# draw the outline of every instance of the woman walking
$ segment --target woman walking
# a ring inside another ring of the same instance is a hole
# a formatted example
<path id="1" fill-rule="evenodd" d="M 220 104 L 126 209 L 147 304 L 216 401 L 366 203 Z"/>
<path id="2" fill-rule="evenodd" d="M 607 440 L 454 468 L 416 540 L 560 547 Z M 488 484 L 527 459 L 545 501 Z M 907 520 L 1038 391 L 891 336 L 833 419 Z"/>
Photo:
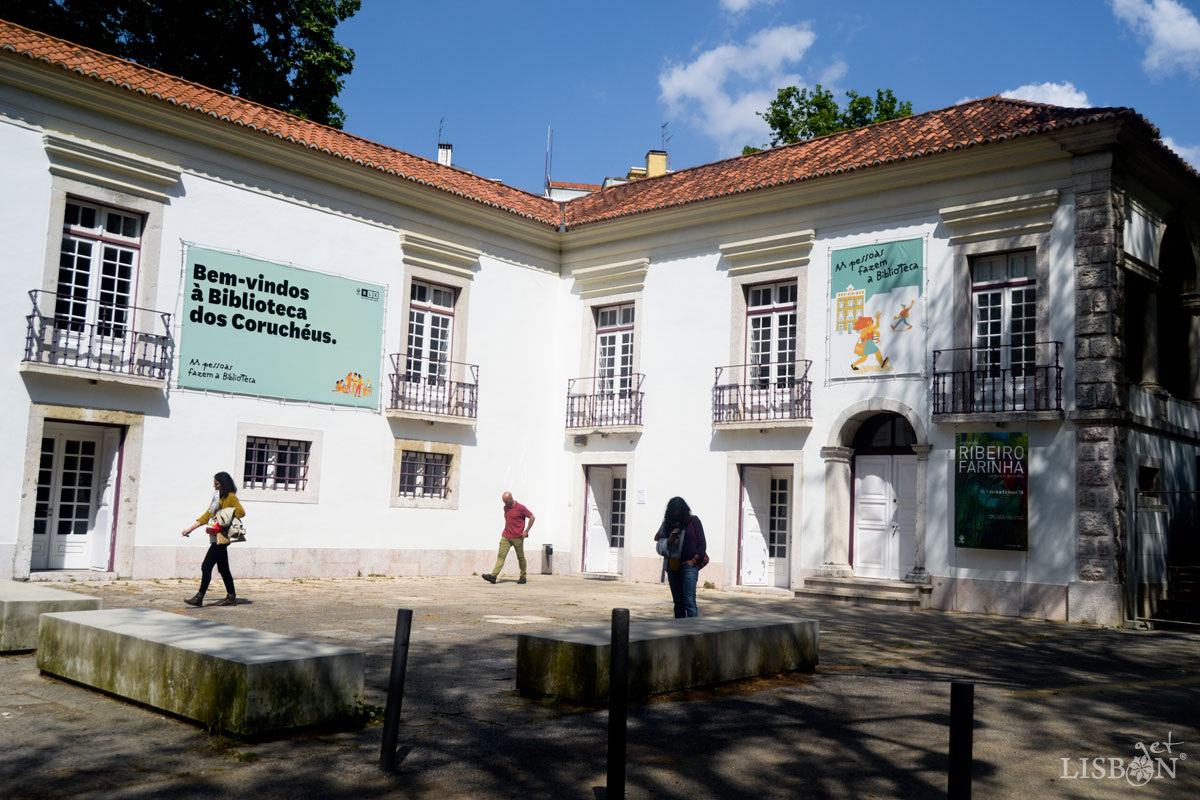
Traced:
<path id="1" fill-rule="evenodd" d="M 223 580 L 227 593 L 226 597 L 213 605 L 220 606 L 236 606 L 237 602 L 234 583 L 228 561 L 228 543 L 218 544 L 216 532 L 209 532 L 210 545 L 202 565 L 202 580 L 198 593 L 184 602 L 193 606 L 201 606 L 212 576 L 213 567 L 216 566 Z M 228 472 L 218 472 L 213 479 L 214 492 L 212 501 L 206 512 L 193 524 L 182 531 L 182 536 L 187 537 L 193 531 L 206 523 L 221 509 L 232 508 L 234 517 L 241 518 L 245 516 L 245 512 L 236 495 L 237 488 Z"/>
<path id="2" fill-rule="evenodd" d="M 672 594 L 675 618 L 699 617 L 696 599 L 696 589 L 699 570 L 706 561 L 706 540 L 700 519 L 692 514 L 686 502 L 680 497 L 674 497 L 667 504 L 662 524 L 655 535 L 657 553 L 664 555 L 664 564 Z"/>

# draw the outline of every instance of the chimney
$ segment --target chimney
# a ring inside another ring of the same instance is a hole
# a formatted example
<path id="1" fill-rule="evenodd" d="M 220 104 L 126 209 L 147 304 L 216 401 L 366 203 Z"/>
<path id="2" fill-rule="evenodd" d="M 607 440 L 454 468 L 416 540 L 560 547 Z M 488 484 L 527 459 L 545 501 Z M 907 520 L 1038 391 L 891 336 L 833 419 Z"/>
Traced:
<path id="1" fill-rule="evenodd" d="M 667 152 L 663 150 L 649 150 L 646 155 L 646 177 L 653 177 L 667 173 Z"/>
<path id="2" fill-rule="evenodd" d="M 452 166 L 452 144 L 448 143 L 439 142 L 438 147 L 438 163 L 447 166 Z"/>

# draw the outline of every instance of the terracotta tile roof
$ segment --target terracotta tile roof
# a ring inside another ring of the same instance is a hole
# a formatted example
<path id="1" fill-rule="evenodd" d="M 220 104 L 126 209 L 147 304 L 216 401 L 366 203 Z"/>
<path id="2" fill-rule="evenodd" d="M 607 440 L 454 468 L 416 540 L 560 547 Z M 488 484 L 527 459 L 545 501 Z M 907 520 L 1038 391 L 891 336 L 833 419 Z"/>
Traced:
<path id="1" fill-rule="evenodd" d="M 557 225 L 562 219 L 559 205 L 542 197 L 352 135 L 302 118 L 87 48 L 0 20 L 0 53 L 25 58 L 74 73 L 89 79 L 201 114 L 340 159 L 351 161 L 419 184 L 550 225 Z"/>
<path id="2" fill-rule="evenodd" d="M 598 191 L 602 188 L 601 185 L 575 182 L 553 181 L 553 180 L 549 182 L 550 188 L 567 189 L 593 191 Z"/>
<path id="3" fill-rule="evenodd" d="M 875 167 L 1116 118 L 1128 119 L 1150 141 L 1162 146 L 1157 129 L 1129 108 L 1069 108 L 991 97 L 824 137 L 612 186 L 563 204 L 258 104 L 0 20 L 0 53 L 9 57 L 24 58 L 129 92 L 199 114 L 335 158 L 342 159 L 547 225 L 572 227 Z M 1172 157 L 1194 177 L 1198 172 L 1172 152 Z M 559 187 L 598 188 L 588 184 L 555 183 Z"/>
<path id="4" fill-rule="evenodd" d="M 606 188 L 600 192 L 571 200 L 566 205 L 566 226 L 571 227 L 788 184 L 884 165 L 1120 117 L 1129 119 L 1141 127 L 1152 141 L 1159 139 L 1158 130 L 1129 108 L 1066 108 L 992 96 L 960 105 L 860 128 Z"/>

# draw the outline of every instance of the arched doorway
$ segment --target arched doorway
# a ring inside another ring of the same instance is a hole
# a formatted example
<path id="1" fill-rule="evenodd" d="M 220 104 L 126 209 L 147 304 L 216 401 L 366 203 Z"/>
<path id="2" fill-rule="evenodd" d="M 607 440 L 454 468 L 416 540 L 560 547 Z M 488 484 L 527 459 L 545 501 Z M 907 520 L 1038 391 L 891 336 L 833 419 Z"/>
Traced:
<path id="1" fill-rule="evenodd" d="M 819 452 L 825 464 L 824 554 L 822 563 L 815 573 L 820 577 L 854 577 L 861 573 L 851 566 L 850 551 L 855 489 L 855 468 L 870 469 L 870 463 L 857 464 L 856 444 L 870 451 L 864 455 L 915 457 L 915 468 L 901 467 L 897 473 L 895 461 L 890 460 L 888 482 L 911 480 L 915 499 L 912 512 L 913 539 L 896 542 L 897 552 L 893 566 L 881 561 L 887 571 L 913 583 L 928 584 L 928 575 L 925 569 L 925 516 L 928 457 L 931 449 L 924 423 L 911 407 L 902 402 L 883 397 L 875 397 L 857 401 L 844 408 L 832 425 L 827 445 Z M 884 495 L 884 507 L 901 505 L 901 495 L 910 490 L 906 484 L 895 495 Z M 858 566 L 864 566 L 864 543 L 860 532 Z M 882 449 L 900 450 L 899 441 L 905 441 L 906 452 L 877 452 Z M 912 564 L 906 572 L 900 572 L 902 564 Z M 877 437 L 887 436 L 885 448 Z M 895 420 L 898 416 L 908 428 Z"/>
<path id="2" fill-rule="evenodd" d="M 916 434 L 911 424 L 897 412 L 886 412 L 865 418 L 853 438 L 851 532 L 849 553 L 851 566 L 856 577 L 897 580 L 908 574 L 914 566 L 915 552 L 917 493 L 917 455 L 913 448 L 917 443 Z"/>

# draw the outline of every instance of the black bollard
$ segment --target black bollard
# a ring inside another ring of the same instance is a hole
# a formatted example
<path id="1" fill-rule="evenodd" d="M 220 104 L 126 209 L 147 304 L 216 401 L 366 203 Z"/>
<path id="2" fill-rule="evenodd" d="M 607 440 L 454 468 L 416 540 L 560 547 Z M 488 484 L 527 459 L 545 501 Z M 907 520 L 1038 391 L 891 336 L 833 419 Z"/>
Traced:
<path id="1" fill-rule="evenodd" d="M 970 800 L 972 787 L 973 733 L 973 684 L 964 682 L 951 682 L 951 695 L 948 792 L 948 800 Z"/>
<path id="2" fill-rule="evenodd" d="M 625 796 L 627 718 L 628 706 L 629 616 L 628 609 L 616 608 L 612 612 L 609 682 L 608 753 L 606 800 L 622 800 Z"/>
<path id="3" fill-rule="evenodd" d="M 407 658 L 413 611 L 406 609 L 398 609 L 393 654 L 390 672 L 385 710 L 383 737 L 381 748 L 380 763 L 381 771 L 394 772 L 396 765 L 398 732 L 405 679 Z"/>

